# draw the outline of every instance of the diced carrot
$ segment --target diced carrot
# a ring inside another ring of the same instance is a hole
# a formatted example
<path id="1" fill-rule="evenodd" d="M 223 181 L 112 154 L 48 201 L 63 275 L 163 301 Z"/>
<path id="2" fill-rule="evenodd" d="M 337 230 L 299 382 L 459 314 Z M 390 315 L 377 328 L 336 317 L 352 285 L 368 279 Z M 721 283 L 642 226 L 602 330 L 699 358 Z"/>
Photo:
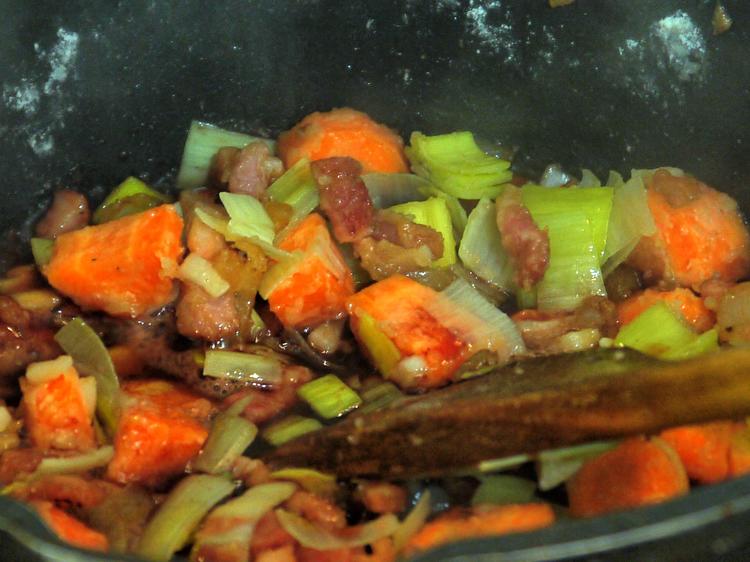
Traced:
<path id="1" fill-rule="evenodd" d="M 78 547 L 92 550 L 103 551 L 108 551 L 108 541 L 105 535 L 90 528 L 80 521 L 62 510 L 54 506 L 51 502 L 39 501 L 33 501 L 31 504 L 41 517 L 62 540 Z"/>
<path id="2" fill-rule="evenodd" d="M 660 301 L 665 302 L 674 312 L 679 314 L 698 332 L 703 332 L 712 328 L 716 321 L 715 314 L 705 306 L 702 298 L 698 296 L 689 289 L 683 288 L 677 288 L 669 291 L 660 291 L 653 289 L 647 289 L 617 304 L 618 319 L 621 326 L 627 324 L 653 305 Z"/>
<path id="3" fill-rule="evenodd" d="M 351 157 L 361 162 L 365 173 L 370 172 L 399 173 L 408 172 L 408 166 L 403 147 L 403 140 L 393 131 L 387 127 L 374 121 L 367 114 L 348 108 L 340 108 L 325 112 L 315 112 L 305 117 L 290 130 L 281 134 L 278 141 L 278 152 L 287 169 L 302 158 L 307 158 L 311 161 L 332 157 Z"/>
<path id="4" fill-rule="evenodd" d="M 133 348 L 126 345 L 118 345 L 107 348 L 118 376 L 123 378 L 127 378 L 143 374 L 145 365 L 141 357 Z"/>
<path id="5" fill-rule="evenodd" d="M 82 306 L 103 311 L 116 316 L 137 316 L 158 308 L 170 302 L 175 296 L 172 278 L 177 268 L 177 262 L 183 251 L 181 243 L 183 222 L 172 205 L 163 205 L 141 213 L 64 234 L 57 238 L 51 260 L 43 270 L 50 284 Z"/>
<path id="6" fill-rule="evenodd" d="M 114 440 L 115 454 L 107 469 L 107 478 L 120 483 L 138 482 L 146 485 L 155 486 L 183 472 L 189 460 L 199 452 L 208 434 L 206 427 L 207 419 L 213 409 L 210 402 L 185 388 L 165 381 L 138 380 L 126 382 L 122 387 L 126 398 Z"/>
<path id="7" fill-rule="evenodd" d="M 55 449 L 84 451 L 95 447 L 95 439 L 91 415 L 89 413 L 76 369 L 72 365 L 57 375 L 48 377 L 45 381 L 36 384 L 32 383 L 25 377 L 20 380 L 25 414 L 25 423 L 33 444 L 43 450 Z"/>
<path id="8" fill-rule="evenodd" d="M 690 425 L 667 429 L 660 434 L 661 438 L 672 446 L 680 457 L 689 478 L 701 483 L 714 483 L 727 479 L 730 474 L 730 451 L 733 434 L 736 432 L 735 423 L 728 421 L 721 421 L 697 425 Z"/>
<path id="9" fill-rule="evenodd" d="M 452 510 L 427 523 L 410 539 L 405 548 L 405 553 L 408 555 L 453 541 L 476 537 L 528 531 L 544 527 L 553 523 L 555 518 L 554 513 L 549 505 L 541 503 L 530 503 L 528 504 L 514 504 L 498 506 L 478 506 L 469 511 L 458 509 Z"/>
<path id="10" fill-rule="evenodd" d="M 745 423 L 738 423 L 734 425 L 736 429 L 731 439 L 729 455 L 729 470 L 730 476 L 734 477 L 750 473 L 750 427 Z"/>
<path id="11" fill-rule="evenodd" d="M 340 252 L 334 243 L 323 219 L 318 213 L 312 213 L 292 229 L 278 244 L 281 249 L 292 252 L 298 250 L 304 253 L 294 270 L 271 291 L 267 298 L 271 309 L 285 326 L 297 328 L 316 325 L 341 315 L 345 312 L 346 299 L 354 293 L 353 277 Z"/>
<path id="12" fill-rule="evenodd" d="M 358 492 L 364 506 L 371 512 L 380 514 L 393 513 L 400 513 L 405 509 L 407 497 L 405 489 L 401 486 L 386 482 L 366 482 L 361 484 Z"/>
<path id="13" fill-rule="evenodd" d="M 468 356 L 468 345 L 427 311 L 430 302 L 438 298 L 438 293 L 432 289 L 401 275 L 395 275 L 367 287 L 350 298 L 347 303 L 352 330 L 366 352 L 373 358 L 379 350 L 368 348 L 368 338 L 363 336 L 362 321 L 368 317 L 375 321 L 377 328 L 397 351 L 401 358 L 419 358 L 423 367 L 410 378 L 398 375 L 394 379 L 399 385 L 411 387 L 428 388 L 444 385 Z M 383 372 L 387 376 L 393 376 L 394 372 Z M 382 370 L 384 365 L 377 365 Z"/>
<path id="14" fill-rule="evenodd" d="M 681 459 L 690 478 L 701 483 L 714 483 L 750 472 L 750 430 L 746 424 L 730 421 L 718 421 L 704 424 L 683 426 L 663 431 L 660 436 L 676 450 Z"/>
<path id="15" fill-rule="evenodd" d="M 567 488 L 571 514 L 580 517 L 588 517 L 660 502 L 687 493 L 689 487 L 686 472 L 678 456 L 672 447 L 657 437 L 650 440 L 639 437 L 625 440 L 615 448 L 586 462 L 583 466 L 567 484 Z"/>
<path id="16" fill-rule="evenodd" d="M 713 279 L 736 281 L 750 273 L 750 236 L 739 212 L 735 201 L 730 197 L 693 178 L 676 176 L 663 169 L 655 172 L 647 184 L 647 200 L 658 231 L 655 235 L 643 238 L 628 260 L 631 265 L 643 272 L 647 280 L 671 282 L 697 290 L 703 282 Z"/>

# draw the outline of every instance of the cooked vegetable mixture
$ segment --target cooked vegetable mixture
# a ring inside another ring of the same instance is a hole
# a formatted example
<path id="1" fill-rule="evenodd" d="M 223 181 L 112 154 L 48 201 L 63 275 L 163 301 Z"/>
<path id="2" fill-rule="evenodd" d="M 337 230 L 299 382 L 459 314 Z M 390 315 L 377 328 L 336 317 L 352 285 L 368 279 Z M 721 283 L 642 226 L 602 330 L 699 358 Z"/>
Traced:
<path id="1" fill-rule="evenodd" d="M 63 541 L 88 549 L 132 553 L 158 562 L 181 552 L 196 562 L 393 561 L 457 539 L 534 530 L 566 517 L 589 517 L 659 502 L 687 493 L 692 485 L 718 482 L 750 471 L 750 429 L 745 419 L 721 419 L 556 449 L 531 449 L 511 459 L 491 459 L 457 472 L 433 466 L 428 479 L 401 466 L 402 479 L 369 472 L 322 472 L 304 463 L 280 467 L 269 460 L 295 439 L 305 439 L 341 422 L 371 423 L 400 402 L 470 378 L 500 376 L 498 368 L 515 363 L 519 378 L 528 358 L 623 346 L 666 362 L 684 360 L 750 344 L 750 256 L 750 235 L 734 200 L 679 169 L 633 170 L 627 179 L 612 171 L 604 184 L 587 169 L 578 180 L 552 164 L 538 181 L 514 175 L 510 162 L 483 152 L 470 132 L 427 135 L 414 131 L 406 145 L 398 134 L 359 111 L 346 108 L 308 115 L 274 142 L 193 122 L 174 191 L 165 194 L 129 177 L 93 210 L 84 196 L 69 189 L 57 191 L 30 244 L 36 264 L 15 266 L 0 282 L 0 482 L 3 494 L 27 503 Z M 407 446 L 419 447 L 420 435 L 405 435 Z"/>

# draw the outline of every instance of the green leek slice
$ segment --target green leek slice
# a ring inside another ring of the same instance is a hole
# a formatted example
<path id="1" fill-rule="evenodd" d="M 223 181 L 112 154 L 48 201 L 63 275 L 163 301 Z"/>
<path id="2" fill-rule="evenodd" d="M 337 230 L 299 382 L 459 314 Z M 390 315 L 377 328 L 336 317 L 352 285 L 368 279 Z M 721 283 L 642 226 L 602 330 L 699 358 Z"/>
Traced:
<path id="1" fill-rule="evenodd" d="M 298 388 L 297 393 L 300 398 L 309 404 L 316 413 L 325 419 L 330 419 L 339 417 L 356 408 L 362 403 L 361 397 L 353 390 L 336 376 L 331 373 L 304 384 Z"/>
<path id="2" fill-rule="evenodd" d="M 322 424 L 316 419 L 295 415 L 291 415 L 264 428 L 262 435 L 265 440 L 272 445 L 277 447 L 302 435 L 322 428 Z"/>
<path id="3" fill-rule="evenodd" d="M 406 153 L 416 174 L 428 179 L 444 192 L 460 199 L 479 199 L 483 197 L 495 198 L 502 190 L 502 184 L 511 179 L 510 163 L 487 154 L 479 148 L 470 132 L 457 132 L 443 135 L 427 136 L 415 131 L 410 137 L 410 146 L 406 148 Z"/>
<path id="4" fill-rule="evenodd" d="M 183 152 L 181 164 L 177 177 L 176 184 L 179 189 L 192 189 L 204 186 L 208 177 L 213 157 L 221 147 L 231 147 L 242 148 L 254 141 L 263 141 L 268 145 L 272 152 L 276 149 L 273 141 L 223 129 L 210 124 L 197 121 L 192 121 Z"/>
<path id="5" fill-rule="evenodd" d="M 195 253 L 190 253 L 183 261 L 179 268 L 180 278 L 183 280 L 189 281 L 199 286 L 203 289 L 212 297 L 217 298 L 224 294 L 230 287 L 229 283 L 223 279 L 208 260 Z"/>
<path id="6" fill-rule="evenodd" d="M 699 335 L 693 331 L 681 317 L 677 314 L 664 302 L 658 302 L 647 309 L 628 324 L 621 328 L 615 339 L 615 344 L 632 348 L 647 354 L 661 358 L 674 360 L 692 357 L 718 349 L 718 332 L 714 329 Z"/>
<path id="7" fill-rule="evenodd" d="M 171 202 L 171 198 L 166 195 L 155 190 L 139 179 L 134 177 L 128 177 L 110 193 L 100 206 L 93 212 L 92 223 L 99 224 L 118 219 L 129 215 L 138 213 L 159 205 Z"/>
<path id="8" fill-rule="evenodd" d="M 95 331 L 77 316 L 55 334 L 55 339 L 66 353 L 72 357 L 77 368 L 85 375 L 93 376 L 96 381 L 97 389 L 96 412 L 109 437 L 114 436 L 120 411 L 120 394 L 119 381 L 109 352 Z"/>
<path id="9" fill-rule="evenodd" d="M 54 240 L 43 238 L 37 238 L 35 237 L 30 240 L 32 254 L 36 265 L 41 268 L 48 263 L 51 259 L 54 248 Z"/>
<path id="10" fill-rule="evenodd" d="M 135 553 L 144 558 L 158 562 L 168 562 L 173 555 L 187 544 L 192 534 L 206 514 L 213 506 L 233 492 L 234 484 L 229 480 L 222 477 L 207 475 L 189 475 L 180 481 L 148 523 Z"/>
<path id="11" fill-rule="evenodd" d="M 203 370 L 203 375 L 219 378 L 226 378 L 239 381 L 254 382 L 262 384 L 277 384 L 281 382 L 282 367 L 281 363 L 277 358 L 258 354 L 220 350 L 208 350 L 205 354 Z"/>
<path id="12" fill-rule="evenodd" d="M 283 480 L 288 480 L 294 482 L 307 491 L 316 494 L 329 497 L 335 495 L 337 488 L 337 484 L 335 476 L 312 469 L 306 468 L 285 468 L 273 472 L 269 475 L 272 479 Z"/>
<path id="13" fill-rule="evenodd" d="M 563 448 L 543 451 L 538 454 L 536 461 L 538 483 L 540 491 L 548 491 L 565 482 L 577 472 L 586 461 L 617 446 L 618 441 L 599 441 Z"/>
<path id="14" fill-rule="evenodd" d="M 533 481 L 520 477 L 509 475 L 493 475 L 489 476 L 482 476 L 480 485 L 475 491 L 470 502 L 473 506 L 485 504 L 501 505 L 519 503 L 526 503 L 532 500 L 536 489 L 536 485 Z"/>
<path id="15" fill-rule="evenodd" d="M 446 201 L 438 197 L 432 197 L 424 201 L 415 201 L 401 204 L 391 207 L 390 210 L 411 217 L 415 223 L 427 226 L 440 233 L 443 238 L 443 254 L 439 259 L 433 260 L 433 267 L 447 267 L 456 263 L 456 247 L 451 216 Z"/>
<path id="16" fill-rule="evenodd" d="M 268 188 L 267 193 L 271 200 L 289 205 L 293 208 L 293 214 L 290 223 L 294 223 L 311 213 L 319 204 L 319 192 L 310 168 L 310 163 L 308 159 L 302 158 L 291 167 Z"/>
<path id="17" fill-rule="evenodd" d="M 192 464 L 193 470 L 210 474 L 217 474 L 229 470 L 234 462 L 250 445 L 256 437 L 258 429 L 254 424 L 244 418 L 237 415 L 228 415 L 224 412 L 214 419 L 210 433 L 200 453 Z"/>

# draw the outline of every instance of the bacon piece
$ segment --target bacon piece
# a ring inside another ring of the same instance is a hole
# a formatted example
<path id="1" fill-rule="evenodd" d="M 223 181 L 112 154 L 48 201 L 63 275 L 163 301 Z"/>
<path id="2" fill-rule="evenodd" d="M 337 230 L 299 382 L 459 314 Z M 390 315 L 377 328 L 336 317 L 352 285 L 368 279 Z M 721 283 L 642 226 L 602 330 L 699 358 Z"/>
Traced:
<path id="1" fill-rule="evenodd" d="M 332 223 L 334 235 L 339 242 L 352 242 L 360 240 L 371 233 L 374 213 L 373 205 L 366 187 L 360 176 L 362 169 L 361 165 L 356 160 L 346 157 L 334 157 L 312 162 L 311 168 L 320 192 L 320 207 Z"/>
<path id="2" fill-rule="evenodd" d="M 186 281 L 182 283 L 181 293 L 176 306 L 177 328 L 179 333 L 187 337 L 201 339 L 214 342 L 222 339 L 236 336 L 240 327 L 240 321 L 233 294 L 229 291 L 219 297 L 211 297 L 205 290 L 191 282 Z"/>
<path id="3" fill-rule="evenodd" d="M 374 217 L 372 237 L 376 240 L 387 240 L 399 246 L 409 249 L 427 246 L 435 259 L 439 259 L 443 255 L 444 245 L 442 234 L 427 226 L 415 223 L 406 216 L 392 211 L 384 210 L 379 210 Z"/>
<path id="4" fill-rule="evenodd" d="M 53 239 L 64 233 L 82 228 L 88 224 L 91 215 L 87 199 L 84 195 L 72 190 L 65 189 L 57 191 L 54 195 L 52 205 L 43 218 L 36 226 L 36 236 Z"/>
<path id="5" fill-rule="evenodd" d="M 501 236 L 503 247 L 512 259 L 516 269 L 515 280 L 518 286 L 527 290 L 543 278 L 549 263 L 550 252 L 548 235 L 546 231 L 539 228 L 534 222 L 528 210 L 522 203 L 520 189 L 507 185 L 502 194 L 496 201 L 496 220 Z"/>
<path id="6" fill-rule="evenodd" d="M 230 147 L 221 148 L 214 157 L 210 174 L 212 182 L 221 186 L 228 186 L 228 190 L 233 193 L 248 194 L 258 198 L 264 193 L 270 183 L 282 174 L 284 169 L 281 160 L 273 156 L 266 143 L 258 140 L 241 149 Z"/>

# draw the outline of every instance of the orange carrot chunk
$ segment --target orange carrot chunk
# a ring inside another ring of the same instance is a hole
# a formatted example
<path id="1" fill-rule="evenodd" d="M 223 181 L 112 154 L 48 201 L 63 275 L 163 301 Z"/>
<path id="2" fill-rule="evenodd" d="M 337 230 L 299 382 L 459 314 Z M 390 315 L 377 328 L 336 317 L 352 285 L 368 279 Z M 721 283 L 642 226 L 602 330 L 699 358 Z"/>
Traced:
<path id="1" fill-rule="evenodd" d="M 209 401 L 180 386 L 165 381 L 149 380 L 127 381 L 123 386 L 125 403 L 114 440 L 115 454 L 107 469 L 107 478 L 120 483 L 136 482 L 152 486 L 157 485 L 183 472 L 189 460 L 199 452 L 208 434 L 206 427 L 212 407 Z"/>
<path id="2" fill-rule="evenodd" d="M 730 197 L 689 176 L 676 176 L 661 168 L 647 182 L 647 192 L 648 204 L 657 228 L 656 234 L 643 238 L 628 259 L 629 263 L 642 272 L 646 281 L 671 283 L 696 289 L 706 281 L 714 279 L 732 282 L 747 276 L 750 271 L 750 236 L 739 212 L 735 201 Z"/>
<path id="3" fill-rule="evenodd" d="M 57 373 L 51 373 L 44 382 L 33 383 L 24 377 L 20 380 L 25 414 L 25 423 L 33 444 L 41 450 L 59 449 L 64 450 L 85 451 L 95 447 L 95 440 L 91 413 L 86 405 L 77 370 L 71 365 Z M 47 361 L 45 365 L 54 365 L 58 361 Z"/>
<path id="4" fill-rule="evenodd" d="M 312 213 L 297 225 L 277 244 L 281 249 L 291 252 L 299 250 L 304 254 L 291 273 L 272 289 L 267 299 L 271 309 L 285 326 L 297 328 L 316 325 L 344 314 L 346 299 L 354 293 L 354 287 L 352 275 L 338 249 L 332 239 L 323 218 L 318 213 Z"/>
<path id="5" fill-rule="evenodd" d="M 745 423 L 730 421 L 718 421 L 704 424 L 682 426 L 663 431 L 660 436 L 676 450 L 681 459 L 690 478 L 700 483 L 714 483 L 750 472 L 750 430 Z"/>
<path id="6" fill-rule="evenodd" d="M 183 250 L 181 243 L 183 222 L 172 205 L 163 205 L 144 212 L 113 221 L 63 234 L 57 238 L 51 260 L 43 271 L 52 286 L 84 307 L 103 311 L 114 316 L 137 316 L 158 308 L 170 302 L 175 295 L 172 278 Z"/>
<path id="7" fill-rule="evenodd" d="M 365 172 L 404 173 L 409 171 L 402 140 L 396 133 L 387 127 L 372 120 L 368 115 L 350 108 L 340 108 L 325 112 L 316 112 L 307 116 L 290 130 L 281 134 L 278 143 L 278 152 L 287 169 L 303 158 L 307 158 L 311 161 L 337 156 L 354 158 L 361 163 Z"/>
<path id="8" fill-rule="evenodd" d="M 730 452 L 732 436 L 735 432 L 735 423 L 728 421 L 721 421 L 704 424 L 683 426 L 666 430 L 661 433 L 660 437 L 674 448 L 682 462 L 689 478 L 701 483 L 714 483 L 727 479 L 730 474 Z"/>
<path id="9" fill-rule="evenodd" d="M 499 506 L 477 506 L 471 510 L 455 509 L 439 516 L 420 529 L 408 542 L 404 552 L 408 555 L 453 541 L 477 537 L 529 531 L 547 526 L 554 522 L 554 513 L 549 505 L 540 503 L 530 503 L 528 504 L 514 504 Z"/>
<path id="10" fill-rule="evenodd" d="M 677 288 L 670 291 L 660 291 L 653 289 L 647 289 L 617 304 L 618 319 L 621 326 L 628 324 L 643 312 L 659 301 L 663 301 L 676 313 L 680 314 L 696 332 L 703 332 L 712 328 L 716 320 L 714 313 L 706 307 L 702 299 L 689 289 L 683 288 Z"/>
<path id="11" fill-rule="evenodd" d="M 567 484 L 567 489 L 571 516 L 588 517 L 660 502 L 687 493 L 689 487 L 686 472 L 677 455 L 672 447 L 657 437 L 650 440 L 640 437 L 626 440 L 615 448 L 586 462 L 578 472 Z"/>
<path id="12" fill-rule="evenodd" d="M 80 521 L 47 501 L 32 501 L 31 504 L 43 519 L 60 539 L 75 546 L 86 549 L 101 551 L 107 551 L 109 545 L 105 535 L 90 528 Z"/>
<path id="13" fill-rule="evenodd" d="M 439 293 L 405 276 L 395 275 L 367 287 L 350 298 L 347 304 L 353 333 L 383 375 L 394 380 L 400 386 L 410 388 L 432 388 L 446 383 L 469 355 L 469 346 L 428 312 L 430 304 L 439 298 Z"/>

